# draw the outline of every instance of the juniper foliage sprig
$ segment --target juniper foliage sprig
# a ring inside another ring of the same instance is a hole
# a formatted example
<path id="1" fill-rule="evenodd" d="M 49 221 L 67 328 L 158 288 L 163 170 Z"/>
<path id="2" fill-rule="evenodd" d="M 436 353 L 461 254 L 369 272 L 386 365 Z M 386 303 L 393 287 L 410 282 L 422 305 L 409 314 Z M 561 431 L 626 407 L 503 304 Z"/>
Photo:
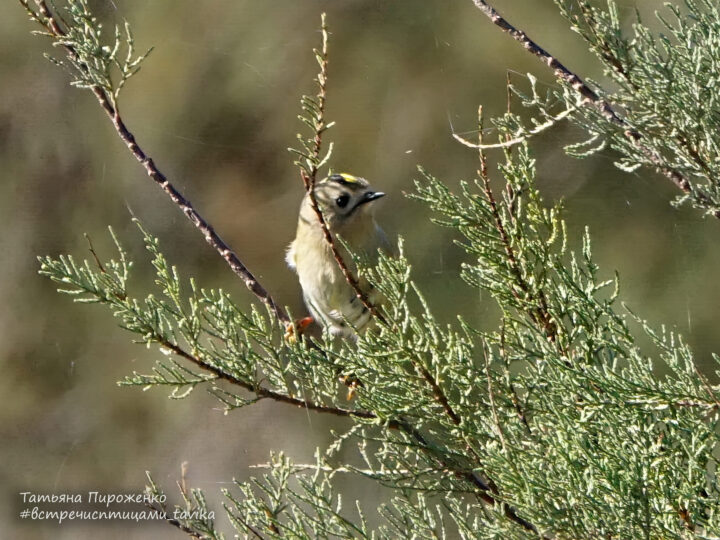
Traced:
<path id="1" fill-rule="evenodd" d="M 307 189 L 314 184 L 318 171 L 328 163 L 332 155 L 333 143 L 329 142 L 327 150 L 323 153 L 322 143 L 324 133 L 329 129 L 334 126 L 334 122 L 327 122 L 325 118 L 325 112 L 327 93 L 327 81 L 329 30 L 327 24 L 326 14 L 324 12 L 321 17 L 321 27 L 322 43 L 320 49 L 313 50 L 316 61 L 320 70 L 315 80 L 317 87 L 317 95 L 303 95 L 301 99 L 302 114 L 298 115 L 298 119 L 309 129 L 311 136 L 305 136 L 299 133 L 295 136 L 300 143 L 301 149 L 289 148 L 288 150 L 297 157 L 295 164 L 300 170 Z"/>
<path id="2" fill-rule="evenodd" d="M 499 332 L 482 336 L 491 357 L 487 399 L 493 396 L 495 413 L 475 422 L 470 431 L 483 431 L 490 436 L 481 444 L 488 475 L 512 497 L 508 501 L 536 524 L 545 523 L 548 529 L 575 537 L 664 537 L 671 532 L 681 536 L 688 530 L 717 530 L 718 491 L 715 477 L 718 411 L 716 392 L 698 372 L 691 352 L 678 336 L 666 331 L 656 332 L 641 320 L 641 330 L 653 340 L 655 351 L 642 351 L 621 309 L 617 308 L 617 280 L 599 280 L 597 266 L 592 262 L 589 235 L 586 231 L 580 255 L 568 251 L 565 227 L 555 209 L 545 209 L 533 184 L 534 165 L 525 147 L 502 166 L 507 183 L 501 199 L 490 203 L 492 195 L 484 181 L 478 183 L 486 197 L 476 194 L 467 183 L 457 196 L 434 178 L 419 187 L 419 196 L 440 213 L 439 222 L 457 229 L 465 239 L 460 243 L 477 260 L 464 266 L 462 276 L 472 286 L 492 293 L 504 312 Z"/>
<path id="3" fill-rule="evenodd" d="M 146 487 L 147 506 L 156 512 L 161 516 L 165 516 L 166 521 L 191 537 L 206 540 L 224 540 L 225 536 L 215 529 L 215 513 L 208 505 L 204 494 L 201 490 L 195 489 L 188 490 L 183 481 L 178 482 L 178 487 L 183 500 L 183 505 L 177 504 L 170 509 L 166 502 L 166 495 L 155 482 L 150 473 L 146 473 L 148 483 Z"/>
<path id="4" fill-rule="evenodd" d="M 532 127 L 520 122 L 510 134 L 518 142 L 538 133 L 532 126 L 555 124 L 547 121 L 557 116 L 558 109 L 578 109 L 570 118 L 588 132 L 588 141 L 568 146 L 569 154 L 583 157 L 609 147 L 618 152 L 617 167 L 631 173 L 643 166 L 658 170 L 672 179 L 683 192 L 676 200 L 676 204 L 689 203 L 709 214 L 720 218 L 720 104 L 717 62 L 720 52 L 720 12 L 716 3 L 709 0 L 683 0 L 682 6 L 668 3 L 651 24 L 646 24 L 638 11 L 631 17 L 622 17 L 615 1 L 609 0 L 601 4 L 587 0 L 554 0 L 562 15 L 583 39 L 602 64 L 605 75 L 611 84 L 588 83 L 600 102 L 612 105 L 614 112 L 594 106 L 576 107 L 584 99 L 571 84 L 563 83 L 561 88 L 550 92 L 552 99 L 540 100 L 522 97 L 524 104 L 535 107 L 541 117 L 531 120 Z"/>
<path id="5" fill-rule="evenodd" d="M 158 276 L 159 295 L 141 301 L 129 299 L 125 257 L 98 265 L 75 263 L 71 258 L 44 259 L 43 271 L 83 300 L 109 304 L 126 328 L 169 352 L 185 347 L 209 366 L 251 386 L 271 383 L 273 391 L 295 395 L 300 392 L 318 402 L 339 406 L 336 375 L 339 366 L 363 379 L 354 406 L 373 413 L 373 418 L 356 418 L 354 428 L 337 438 L 340 445 L 355 444 L 366 465 L 362 471 L 337 461 L 337 447 L 330 448 L 323 466 L 311 473 L 280 464 L 276 474 L 227 492 L 234 523 L 241 531 L 260 530 L 264 536 L 304 537 L 309 523 L 323 523 L 326 538 L 371 534 L 354 509 L 344 514 L 330 490 L 335 469 L 342 468 L 391 488 L 396 498 L 377 510 L 387 523 L 375 532 L 381 537 L 423 530 L 466 537 L 492 537 L 491 530 L 519 538 L 529 533 L 523 522 L 545 536 L 635 536 L 650 531 L 650 537 L 687 536 L 690 527 L 708 534 L 718 532 L 716 465 L 718 402 L 714 389 L 697 372 L 691 351 L 676 335 L 641 325 L 635 332 L 617 304 L 616 279 L 602 280 L 592 258 L 587 231 L 579 255 L 572 252 L 558 208 L 545 208 L 534 184 L 534 162 L 525 146 L 515 150 L 501 167 L 507 183 L 497 197 L 483 177 L 464 185 L 457 195 L 425 171 L 416 196 L 436 211 L 437 221 L 458 231 L 471 258 L 461 271 L 468 285 L 491 293 L 503 310 L 499 331 L 482 334 L 461 319 L 455 327 L 439 324 L 411 277 L 411 269 L 406 257 L 381 257 L 378 266 L 361 270 L 388 298 L 388 322 L 360 337 L 356 344 L 283 344 L 262 313 L 240 309 L 225 294 L 192 287 L 183 301 L 176 271 L 165 261 L 152 238 L 145 238 Z M 646 332 L 654 342 L 653 351 L 642 351 L 636 343 L 636 331 Z M 419 366 L 430 372 L 438 387 L 431 386 Z M 147 377 L 140 382 L 153 386 L 165 383 Z M 248 404 L 254 400 L 240 395 L 237 403 Z M 210 384 L 191 380 L 184 385 Z"/>
<path id="6" fill-rule="evenodd" d="M 200 289 L 192 279 L 183 286 L 177 269 L 169 264 L 159 249 L 159 243 L 138 223 L 155 271 L 157 292 L 142 299 L 134 298 L 128 289 L 132 262 L 111 230 L 119 255 L 117 260 L 78 263 L 72 256 L 42 257 L 40 273 L 63 285 L 61 292 L 74 296 L 76 301 L 108 305 L 119 322 L 120 326 L 134 334 L 136 342 L 156 346 L 166 359 L 160 360 L 150 374 L 134 373 L 119 383 L 126 386 L 173 386 L 171 397 L 186 397 L 196 386 L 205 385 L 229 408 L 240 407 L 270 396 L 261 394 L 249 400 L 225 389 L 212 386 L 211 382 L 223 379 L 242 384 L 247 389 L 260 389 L 265 380 L 285 396 L 303 395 L 313 397 L 325 390 L 314 383 L 306 387 L 302 379 L 315 376 L 314 371 L 323 369 L 318 364 L 319 351 L 302 349 L 281 339 L 280 330 L 273 323 L 270 315 L 253 307 L 245 313 L 224 291 Z M 294 347 L 298 364 L 295 374 L 287 373 L 285 353 Z M 178 363 L 181 358 L 189 361 L 195 366 Z M 331 379 L 329 366 L 323 375 Z"/>
<path id="7" fill-rule="evenodd" d="M 45 55 L 51 62 L 65 69 L 73 78 L 70 84 L 79 88 L 92 89 L 103 89 L 114 110 L 117 110 L 117 100 L 120 92 L 129 79 L 139 71 L 142 63 L 152 51 L 152 47 L 142 54 L 136 55 L 133 35 L 129 23 L 125 20 L 122 29 L 116 25 L 109 40 L 105 39 L 103 25 L 92 12 L 87 0 L 68 0 L 63 10 L 64 16 L 57 9 L 55 18 L 41 6 L 38 10 L 31 9 L 25 0 L 21 0 L 31 18 L 48 29 L 34 33 L 51 37 L 54 46 L 65 48 L 70 53 L 64 58 Z M 59 31 L 53 29 L 56 24 Z"/>
<path id="8" fill-rule="evenodd" d="M 131 277 L 132 263 L 116 238 L 118 258 L 107 261 L 91 248 L 93 260 L 80 263 L 70 256 L 41 257 L 41 271 L 77 301 L 105 305 L 138 342 L 159 351 L 161 358 L 150 374 L 132 374 L 121 383 L 132 386 L 171 388 L 171 397 L 184 398 L 195 388 L 206 387 L 231 411 L 267 399 L 345 418 L 348 424 L 310 466 L 296 466 L 281 454 L 274 454 L 264 473 L 225 492 L 227 518 L 238 533 L 257 538 L 449 538 L 622 538 L 715 537 L 720 535 L 720 489 L 717 478 L 719 393 L 698 370 L 691 350 L 675 333 L 655 329 L 618 305 L 618 277 L 604 278 L 593 260 L 588 230 L 577 242 L 562 220 L 560 206 L 547 207 L 535 185 L 535 164 L 526 143 L 519 142 L 500 167 L 503 182 L 492 182 L 484 154 L 475 180 L 463 183 L 458 194 L 423 169 L 415 196 L 432 210 L 437 222 L 450 228 L 469 258 L 460 271 L 468 287 L 490 294 L 502 311 L 497 331 L 479 331 L 461 314 L 450 324 L 440 322 L 415 282 L 401 241 L 398 257 L 382 256 L 374 267 L 355 259 L 361 276 L 384 293 L 384 318 L 356 341 L 286 340 L 274 319 L 278 308 L 259 294 L 265 308 L 239 305 L 224 291 L 203 288 L 192 279 L 184 280 L 161 252 L 157 239 L 140 227 L 156 278 L 152 295 L 136 295 Z M 204 493 L 181 486 L 182 507 L 200 516 L 167 521 L 195 538 L 222 538 L 215 520 L 203 516 L 209 510 Z M 388 497 L 371 510 L 343 503 L 335 481 L 339 474 L 355 475 L 387 487 Z M 498 146 L 514 138 L 524 139 L 545 124 L 519 133 L 520 119 L 510 114 L 498 122 Z M 535 91 L 527 100 L 535 107 L 578 106 L 569 93 L 543 99 Z M 339 391 L 338 373 L 363 381 L 350 404 Z M 149 495 L 164 500 L 162 489 L 149 479 Z M 338 451 L 354 447 L 360 466 Z M 321 108 L 309 105 L 305 112 L 322 121 Z M 616 132 L 596 131 L 592 134 L 613 141 Z M 652 347 L 640 348 L 639 335 L 649 336 Z M 554 111 L 545 117 L 546 124 L 558 118 Z M 584 111 L 579 118 L 599 119 Z M 311 121 L 314 131 L 324 126 Z"/>

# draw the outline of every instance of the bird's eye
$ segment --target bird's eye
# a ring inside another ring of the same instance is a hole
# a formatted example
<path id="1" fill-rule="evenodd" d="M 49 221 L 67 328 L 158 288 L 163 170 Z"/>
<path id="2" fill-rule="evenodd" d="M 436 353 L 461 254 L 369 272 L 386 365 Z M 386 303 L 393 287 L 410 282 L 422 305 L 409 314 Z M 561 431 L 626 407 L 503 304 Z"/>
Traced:
<path id="1" fill-rule="evenodd" d="M 347 205 L 350 199 L 349 195 L 345 194 L 344 194 L 336 198 L 336 204 L 341 208 L 345 208 Z"/>

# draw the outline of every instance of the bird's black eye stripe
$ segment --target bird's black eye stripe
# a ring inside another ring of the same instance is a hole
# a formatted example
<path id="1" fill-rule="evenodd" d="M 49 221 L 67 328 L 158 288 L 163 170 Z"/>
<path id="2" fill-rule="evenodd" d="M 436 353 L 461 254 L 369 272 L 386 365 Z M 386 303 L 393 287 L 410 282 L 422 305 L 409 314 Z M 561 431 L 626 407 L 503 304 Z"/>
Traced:
<path id="1" fill-rule="evenodd" d="M 336 204 L 341 208 L 345 208 L 349 202 L 350 198 L 348 194 L 343 194 L 336 198 Z"/>

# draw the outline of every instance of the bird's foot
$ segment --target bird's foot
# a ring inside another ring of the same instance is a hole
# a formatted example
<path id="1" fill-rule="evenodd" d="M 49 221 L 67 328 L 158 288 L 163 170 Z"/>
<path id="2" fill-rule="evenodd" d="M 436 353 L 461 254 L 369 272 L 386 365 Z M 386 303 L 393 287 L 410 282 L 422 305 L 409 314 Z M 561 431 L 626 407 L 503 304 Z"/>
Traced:
<path id="1" fill-rule="evenodd" d="M 284 336 L 285 340 L 291 343 L 296 343 L 301 336 L 304 332 L 315 320 L 311 317 L 305 317 L 297 320 L 292 323 L 288 323 L 286 326 L 286 331 Z"/>
<path id="2" fill-rule="evenodd" d="M 347 401 L 351 401 L 355 396 L 358 389 L 364 386 L 361 380 L 353 374 L 349 375 L 340 375 L 339 380 L 348 388 L 347 397 Z"/>

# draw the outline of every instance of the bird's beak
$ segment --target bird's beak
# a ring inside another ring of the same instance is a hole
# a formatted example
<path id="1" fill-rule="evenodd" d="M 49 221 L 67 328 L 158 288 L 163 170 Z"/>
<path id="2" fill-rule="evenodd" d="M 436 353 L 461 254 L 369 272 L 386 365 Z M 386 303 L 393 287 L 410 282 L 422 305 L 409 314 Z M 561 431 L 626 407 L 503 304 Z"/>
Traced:
<path id="1" fill-rule="evenodd" d="M 370 202 L 378 199 L 386 195 L 385 194 L 384 192 L 375 192 L 369 191 L 364 194 L 361 202 L 364 203 Z"/>
<path id="2" fill-rule="evenodd" d="M 353 212 L 362 206 L 373 201 L 385 196 L 385 192 L 379 192 L 367 191 L 363 195 L 354 207 L 353 206 L 352 212 Z"/>

